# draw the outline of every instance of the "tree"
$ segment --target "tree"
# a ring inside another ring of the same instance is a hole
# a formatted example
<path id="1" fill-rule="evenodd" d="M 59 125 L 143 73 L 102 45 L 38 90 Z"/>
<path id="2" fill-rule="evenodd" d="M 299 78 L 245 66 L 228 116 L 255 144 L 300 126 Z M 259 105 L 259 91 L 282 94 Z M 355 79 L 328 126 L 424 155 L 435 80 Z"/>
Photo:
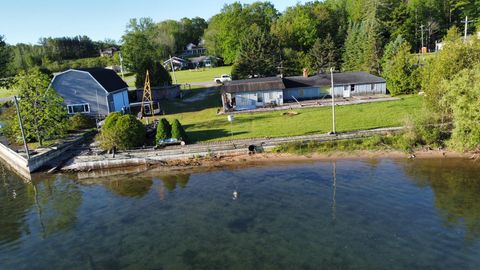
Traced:
<path id="1" fill-rule="evenodd" d="M 422 76 L 421 86 L 426 95 L 425 102 L 428 108 L 434 112 L 443 114 L 443 119 L 448 120 L 451 113 L 448 103 L 444 103 L 440 102 L 447 93 L 446 84 L 442 82 L 451 80 L 455 76 L 461 71 L 465 69 L 470 69 L 476 64 L 480 62 L 480 41 L 474 38 L 472 42 L 466 43 L 458 38 L 460 36 L 457 28 L 451 28 L 445 39 L 445 44 L 443 49 L 437 53 L 435 57 L 430 59 L 422 70 Z"/>
<path id="2" fill-rule="evenodd" d="M 34 69 L 27 72 L 20 72 L 15 78 L 15 83 L 14 88 L 19 89 L 19 105 L 20 113 L 22 117 L 26 140 L 32 142 L 36 141 L 42 146 L 44 141 L 61 137 L 65 135 L 67 130 L 68 116 L 66 108 L 63 104 L 63 100 L 50 85 L 50 78 L 47 74 L 43 73 L 38 69 Z M 18 118 L 15 117 L 12 122 L 11 128 L 14 136 L 21 139 L 21 133 L 19 125 Z"/>
<path id="3" fill-rule="evenodd" d="M 329 33 L 324 40 L 318 39 L 316 41 L 312 48 L 309 52 L 309 66 L 312 71 L 321 72 L 325 73 L 329 68 L 337 66 L 336 59 L 336 50 L 334 42 Z"/>
<path id="4" fill-rule="evenodd" d="M 164 140 L 172 138 L 172 128 L 169 122 L 164 118 L 162 118 L 159 122 L 157 126 L 156 135 L 156 142 L 157 144 L 160 140 Z"/>
<path id="5" fill-rule="evenodd" d="M 407 42 L 403 42 L 398 48 L 394 49 L 393 54 L 390 59 L 386 59 L 383 65 L 383 76 L 386 80 L 388 89 L 392 95 L 406 94 L 410 94 L 418 91 L 419 87 L 417 68 L 415 64 L 414 57 L 410 54 L 411 47 Z"/>
<path id="6" fill-rule="evenodd" d="M 345 71 L 363 71 L 375 74 L 380 74 L 380 65 L 379 61 L 381 52 L 380 48 L 378 23 L 375 17 L 371 17 L 359 23 L 353 23 L 350 25 L 345 43 L 345 50 L 343 57 L 344 62 L 341 68 Z"/>
<path id="7" fill-rule="evenodd" d="M 208 27 L 205 31 L 204 37 L 205 41 L 205 45 L 209 53 L 223 58 L 226 64 L 230 64 L 234 62 L 239 54 L 240 46 L 240 42 L 244 37 L 249 35 L 250 26 L 256 25 L 265 32 L 270 31 L 272 22 L 278 17 L 278 12 L 270 2 L 256 2 L 252 4 L 243 4 L 236 2 L 232 4 L 224 6 L 220 13 L 211 18 Z"/>
<path id="8" fill-rule="evenodd" d="M 250 34 L 242 39 L 239 51 L 239 54 L 236 60 L 232 71 L 232 75 L 235 79 L 272 76 L 276 75 L 278 71 L 278 66 L 280 58 L 280 49 L 276 40 L 268 33 L 263 31 L 259 27 L 253 26 L 250 29 Z"/>
<path id="9" fill-rule="evenodd" d="M 146 59 L 138 65 L 139 70 L 136 73 L 136 77 L 135 86 L 138 88 L 143 88 L 145 82 L 146 72 L 148 69 L 150 76 L 150 80 L 151 86 L 164 86 L 172 84 L 172 79 L 169 72 L 163 67 L 162 63 Z"/>
<path id="10" fill-rule="evenodd" d="M 188 137 L 183 127 L 179 121 L 180 120 L 176 119 L 173 121 L 171 134 L 172 138 L 173 138 L 187 142 L 188 142 Z"/>
<path id="11" fill-rule="evenodd" d="M 454 148 L 462 151 L 469 150 L 480 150 L 480 112 L 478 109 L 480 106 L 480 64 L 478 63 L 471 69 L 466 69 L 462 71 L 450 81 L 444 81 L 445 85 L 446 93 L 443 98 L 443 103 L 450 107 L 449 110 L 454 123 L 450 145 Z"/>
<path id="12" fill-rule="evenodd" d="M 132 115 L 123 115 L 117 112 L 110 114 L 105 120 L 104 126 L 102 128 L 100 133 L 97 138 L 100 142 L 101 147 L 106 150 L 111 150 L 120 149 L 124 150 L 141 146 L 144 144 L 146 136 L 146 130 L 144 125 Z"/>
<path id="13" fill-rule="evenodd" d="M 10 63 L 13 59 L 13 55 L 11 49 L 6 43 L 4 39 L 4 36 L 0 35 L 0 79 L 9 75 L 9 67 Z"/>

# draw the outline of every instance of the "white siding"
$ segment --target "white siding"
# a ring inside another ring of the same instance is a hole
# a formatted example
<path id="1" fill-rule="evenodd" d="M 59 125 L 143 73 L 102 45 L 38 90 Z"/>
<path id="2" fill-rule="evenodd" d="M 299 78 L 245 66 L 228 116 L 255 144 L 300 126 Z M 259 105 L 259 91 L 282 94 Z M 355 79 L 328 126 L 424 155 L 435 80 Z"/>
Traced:
<path id="1" fill-rule="evenodd" d="M 378 94 L 386 94 L 386 83 L 378 83 L 374 84 L 359 84 L 354 86 L 354 91 L 351 92 L 351 96 L 373 95 Z M 335 96 L 338 97 L 343 97 L 344 86 L 345 87 L 349 87 L 347 88 L 350 89 L 350 85 L 337 85 L 339 86 L 335 86 Z"/>
<path id="2" fill-rule="evenodd" d="M 239 93 L 235 93 L 236 110 L 244 110 L 253 109 L 264 106 L 270 104 L 283 105 L 283 90 L 272 90 L 270 91 L 248 92 Z"/>

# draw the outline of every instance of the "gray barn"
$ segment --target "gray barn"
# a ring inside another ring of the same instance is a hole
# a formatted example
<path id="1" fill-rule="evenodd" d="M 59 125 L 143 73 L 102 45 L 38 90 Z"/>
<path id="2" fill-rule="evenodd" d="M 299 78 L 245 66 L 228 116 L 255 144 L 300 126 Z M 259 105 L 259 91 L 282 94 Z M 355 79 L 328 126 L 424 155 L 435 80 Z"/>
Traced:
<path id="1" fill-rule="evenodd" d="M 52 81 L 51 85 L 56 92 L 63 98 L 69 114 L 81 113 L 93 116 L 98 116 L 102 118 L 112 112 L 119 112 L 129 109 L 128 86 L 113 70 L 97 68 L 91 69 L 71 69 L 55 75 Z"/>
<path id="2" fill-rule="evenodd" d="M 223 107 L 225 111 L 238 110 L 246 110 L 273 105 L 282 105 L 287 102 L 326 98 L 331 98 L 331 78 L 330 74 L 320 74 L 313 76 L 300 76 L 280 78 L 279 77 L 265 78 L 259 78 L 226 82 L 223 88 L 222 99 Z M 349 98 L 354 96 L 387 94 L 386 81 L 382 78 L 363 72 L 348 72 L 344 73 L 334 73 L 334 93 L 335 97 Z"/>

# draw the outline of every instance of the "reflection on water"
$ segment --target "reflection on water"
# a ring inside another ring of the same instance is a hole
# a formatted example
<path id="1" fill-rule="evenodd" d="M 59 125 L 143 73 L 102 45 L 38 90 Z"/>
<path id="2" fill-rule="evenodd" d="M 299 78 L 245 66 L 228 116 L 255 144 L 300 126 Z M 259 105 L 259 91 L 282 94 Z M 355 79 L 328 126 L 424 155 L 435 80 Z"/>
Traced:
<path id="1" fill-rule="evenodd" d="M 29 185 L 0 166 L 0 269 L 120 269 L 248 269 L 257 268 L 282 269 L 477 269 L 480 261 L 480 165 L 464 160 L 417 160 L 413 161 L 367 160 L 310 163 L 216 171 L 167 174 L 153 171 L 132 171 L 126 175 L 102 173 L 106 178 L 79 180 L 67 175 L 42 175 Z M 235 190 L 239 194 L 236 200 L 231 199 Z"/>
<path id="2" fill-rule="evenodd" d="M 468 237 L 473 238 L 480 238 L 480 168 L 477 166 L 465 166 L 465 163 L 471 163 L 471 161 L 442 159 L 440 160 L 421 160 L 415 163 L 405 163 L 405 171 L 419 186 L 432 188 L 435 198 L 435 207 L 440 210 L 443 218 L 447 225 L 455 225 L 466 226 Z"/>

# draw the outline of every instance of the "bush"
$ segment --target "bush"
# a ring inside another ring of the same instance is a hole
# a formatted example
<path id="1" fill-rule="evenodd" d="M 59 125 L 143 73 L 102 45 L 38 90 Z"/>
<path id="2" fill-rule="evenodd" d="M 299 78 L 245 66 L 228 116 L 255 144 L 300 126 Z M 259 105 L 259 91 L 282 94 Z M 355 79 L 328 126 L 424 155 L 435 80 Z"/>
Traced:
<path id="1" fill-rule="evenodd" d="M 69 119 L 69 130 L 73 131 L 85 129 L 94 128 L 96 125 L 95 119 L 92 118 L 84 114 L 78 113 L 77 113 Z"/>
<path id="2" fill-rule="evenodd" d="M 156 143 L 157 143 L 161 140 L 172 138 L 172 128 L 169 122 L 164 118 L 162 118 L 158 124 L 157 126 L 156 137 Z"/>
<path id="3" fill-rule="evenodd" d="M 188 142 L 188 138 L 186 133 L 183 127 L 179 121 L 178 119 L 175 119 L 172 125 L 172 129 L 171 133 L 172 137 L 173 138 L 187 142 Z"/>
<path id="4" fill-rule="evenodd" d="M 119 113 L 112 113 L 106 118 L 104 126 L 102 128 L 101 132 L 97 137 L 100 142 L 101 147 L 106 150 L 119 149 L 123 150 L 141 146 L 144 144 L 146 137 L 146 130 L 144 124 L 131 115 L 122 115 Z"/>

